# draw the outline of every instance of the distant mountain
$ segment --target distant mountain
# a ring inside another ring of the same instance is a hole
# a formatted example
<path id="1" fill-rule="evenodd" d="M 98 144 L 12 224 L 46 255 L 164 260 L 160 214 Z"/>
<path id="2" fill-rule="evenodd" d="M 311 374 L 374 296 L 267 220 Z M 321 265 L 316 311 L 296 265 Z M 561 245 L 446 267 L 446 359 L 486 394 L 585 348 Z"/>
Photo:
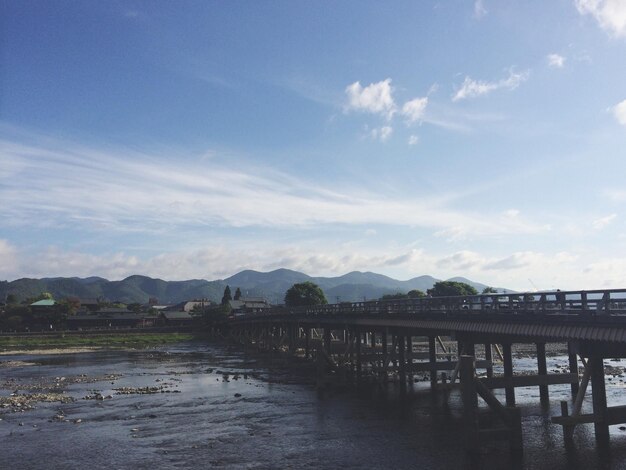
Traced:
<path id="1" fill-rule="evenodd" d="M 279 269 L 269 272 L 260 272 L 252 270 L 245 270 L 223 280 L 208 281 L 199 279 L 182 281 L 166 281 L 139 275 L 134 275 L 120 281 L 109 281 L 99 277 L 79 278 L 75 277 L 63 278 L 22 279 L 0 282 L 0 301 L 8 294 L 14 294 L 21 300 L 37 296 L 43 292 L 49 292 L 58 299 L 70 296 L 85 298 L 99 298 L 127 303 L 146 303 L 151 298 L 156 298 L 161 304 L 169 304 L 191 299 L 204 298 L 217 302 L 221 300 L 225 286 L 229 285 L 234 296 L 235 288 L 240 288 L 244 296 L 263 296 L 273 303 L 282 303 L 286 291 L 295 283 L 309 281 L 316 283 L 322 288 L 330 302 L 370 300 L 379 298 L 386 294 L 405 293 L 413 289 L 425 291 L 433 286 L 438 279 L 425 275 L 402 281 L 372 272 L 352 272 L 336 277 L 312 277 L 300 272 L 287 269 Z M 456 277 L 448 280 L 463 282 L 473 286 L 480 292 L 487 286 L 461 277 Z"/>

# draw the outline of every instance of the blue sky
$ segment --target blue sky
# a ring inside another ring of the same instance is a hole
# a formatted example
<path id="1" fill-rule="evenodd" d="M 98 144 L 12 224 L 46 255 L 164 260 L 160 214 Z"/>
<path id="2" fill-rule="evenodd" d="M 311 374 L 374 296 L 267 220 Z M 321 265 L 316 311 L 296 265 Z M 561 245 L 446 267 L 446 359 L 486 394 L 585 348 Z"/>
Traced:
<path id="1" fill-rule="evenodd" d="M 284 266 L 314 275 L 338 275 L 354 270 L 375 271 L 401 279 L 427 274 L 442 278 L 460 275 L 488 284 L 522 290 L 626 287 L 626 3 L 620 0 L 458 1 L 384 2 L 6 1 L 0 12 L 0 278 L 98 275 L 116 280 L 137 273 L 168 279 L 223 278 L 247 268 L 265 271 Z"/>

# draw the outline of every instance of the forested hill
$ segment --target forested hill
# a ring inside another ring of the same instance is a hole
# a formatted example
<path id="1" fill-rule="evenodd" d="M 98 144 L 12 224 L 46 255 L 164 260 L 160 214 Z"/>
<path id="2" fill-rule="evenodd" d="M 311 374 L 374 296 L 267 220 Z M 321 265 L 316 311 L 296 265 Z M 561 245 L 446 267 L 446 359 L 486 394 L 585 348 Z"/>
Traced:
<path id="1" fill-rule="evenodd" d="M 49 292 L 57 299 L 73 296 L 84 298 L 99 298 L 111 301 L 146 303 L 150 298 L 157 298 L 159 303 L 166 304 L 197 298 L 207 298 L 216 302 L 221 300 L 225 286 L 229 284 L 233 292 L 239 286 L 244 296 L 263 296 L 273 303 L 281 303 L 288 288 L 296 282 L 312 281 L 322 288 L 329 302 L 344 301 L 354 301 L 379 298 L 386 294 L 405 293 L 413 289 L 425 291 L 439 280 L 430 276 L 421 276 L 405 281 L 399 281 L 383 275 L 370 272 L 353 272 L 337 277 L 312 277 L 300 272 L 284 269 L 279 269 L 274 271 L 265 273 L 249 270 L 243 271 L 223 280 L 208 281 L 199 279 L 182 281 L 166 281 L 138 275 L 131 276 L 121 281 L 109 281 L 100 277 L 23 279 L 0 282 L 0 301 L 8 294 L 15 294 L 19 300 L 35 297 L 43 292 Z M 487 286 L 462 278 L 452 278 L 451 280 L 466 282 L 480 291 Z"/>

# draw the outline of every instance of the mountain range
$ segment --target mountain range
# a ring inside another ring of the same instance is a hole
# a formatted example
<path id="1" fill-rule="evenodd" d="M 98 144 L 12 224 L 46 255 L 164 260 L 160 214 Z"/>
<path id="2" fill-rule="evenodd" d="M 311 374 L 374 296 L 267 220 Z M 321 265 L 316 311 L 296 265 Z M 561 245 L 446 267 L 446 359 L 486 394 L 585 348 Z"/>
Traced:
<path id="1" fill-rule="evenodd" d="M 65 278 L 20 279 L 0 282 L 0 299 L 4 299 L 7 294 L 15 294 L 20 301 L 47 292 L 51 293 L 56 300 L 70 296 L 85 298 L 97 298 L 128 303 L 146 303 L 151 298 L 156 298 L 160 304 L 169 304 L 191 299 L 206 298 L 218 303 L 221 299 L 225 288 L 228 284 L 233 294 L 238 287 L 245 296 L 263 296 L 272 303 L 282 303 L 286 290 L 295 283 L 310 281 L 315 283 L 321 287 L 330 303 L 341 301 L 357 301 L 365 299 L 376 299 L 388 294 L 405 293 L 413 289 L 425 291 L 433 286 L 439 279 L 425 275 L 402 281 L 372 272 L 353 272 L 337 277 L 312 277 L 300 272 L 286 269 L 279 269 L 269 272 L 261 272 L 250 270 L 245 270 L 225 279 L 210 281 L 199 279 L 180 281 L 166 281 L 139 275 L 134 275 L 119 281 L 110 281 L 100 277 L 79 278 L 75 277 Z M 456 277 L 447 280 L 463 282 L 473 286 L 480 292 L 487 286 L 461 277 Z"/>

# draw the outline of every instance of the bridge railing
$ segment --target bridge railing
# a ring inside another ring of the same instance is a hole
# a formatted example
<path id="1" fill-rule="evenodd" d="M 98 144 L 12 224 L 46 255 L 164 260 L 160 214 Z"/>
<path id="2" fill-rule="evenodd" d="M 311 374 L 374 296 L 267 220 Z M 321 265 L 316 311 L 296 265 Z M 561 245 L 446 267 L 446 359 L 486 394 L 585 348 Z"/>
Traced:
<path id="1" fill-rule="evenodd" d="M 552 291 L 461 296 L 412 298 L 408 299 L 377 300 L 358 302 L 350 302 L 302 307 L 277 309 L 273 313 L 294 313 L 304 315 L 331 315 L 364 314 L 382 315 L 397 314 L 416 314 L 428 312 L 489 313 L 514 314 L 521 313 L 535 313 L 569 315 L 626 315 L 626 288 L 606 290 L 572 291 Z"/>

